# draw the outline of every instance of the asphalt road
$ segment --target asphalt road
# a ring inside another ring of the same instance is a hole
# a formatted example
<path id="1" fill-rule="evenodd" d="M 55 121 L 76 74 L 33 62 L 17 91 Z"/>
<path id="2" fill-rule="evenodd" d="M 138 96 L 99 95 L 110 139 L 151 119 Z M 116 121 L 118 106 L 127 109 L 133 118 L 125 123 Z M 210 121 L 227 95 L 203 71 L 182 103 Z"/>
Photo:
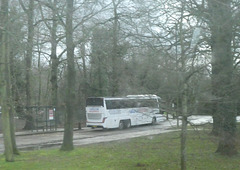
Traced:
<path id="1" fill-rule="evenodd" d="M 121 140 L 143 136 L 147 136 L 159 134 L 173 131 L 175 131 L 171 128 L 177 125 L 177 120 L 167 120 L 162 122 L 159 122 L 155 125 L 148 125 L 132 127 L 128 129 L 120 130 L 116 129 L 110 130 L 94 129 L 88 128 L 84 128 L 81 130 L 74 130 L 74 137 L 73 141 L 75 146 L 85 145 L 89 144 Z M 22 132 L 16 133 L 16 138 L 17 146 L 19 150 L 28 150 L 48 148 L 60 148 L 63 138 L 63 130 L 59 129 L 57 132 L 49 133 L 44 133 Z M 209 116 L 194 116 L 189 118 L 190 123 L 198 124 L 211 123 L 213 119 Z M 0 153 L 4 152 L 3 138 L 1 133 L 0 135 Z"/>
<path id="2" fill-rule="evenodd" d="M 74 137 L 73 141 L 75 146 L 91 144 L 95 143 L 106 142 L 138 137 L 158 134 L 171 131 L 169 128 L 173 126 L 172 123 L 176 124 L 174 119 L 170 121 L 166 121 L 158 123 L 155 125 L 148 125 L 132 127 L 128 129 L 120 130 L 117 129 L 107 130 L 98 129 L 84 128 L 81 130 L 74 130 Z M 16 140 L 17 146 L 19 150 L 28 150 L 57 147 L 57 148 L 61 146 L 63 138 L 63 132 L 60 128 L 57 132 L 47 133 L 42 133 L 26 132 L 16 133 Z M 4 153 L 3 137 L 1 133 L 0 138 L 0 153 Z"/>

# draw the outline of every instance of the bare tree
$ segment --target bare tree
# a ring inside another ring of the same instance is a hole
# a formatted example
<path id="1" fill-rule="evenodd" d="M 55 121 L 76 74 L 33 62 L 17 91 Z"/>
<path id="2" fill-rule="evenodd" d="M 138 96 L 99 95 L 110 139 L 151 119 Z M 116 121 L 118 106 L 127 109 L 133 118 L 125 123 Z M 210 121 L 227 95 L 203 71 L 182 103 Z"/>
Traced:
<path id="1" fill-rule="evenodd" d="M 57 39 L 59 39 L 57 35 L 57 28 L 59 24 L 59 20 L 58 17 L 59 17 L 57 5 L 58 4 L 57 0 L 52 0 L 54 1 L 49 1 L 47 2 L 43 1 L 39 1 L 39 4 L 41 16 L 42 19 L 38 22 L 44 22 L 45 25 L 48 30 L 49 30 L 50 34 L 51 52 L 50 56 L 51 66 L 51 76 L 50 80 L 51 84 L 51 99 L 50 101 L 51 105 L 57 107 L 58 105 L 58 73 L 59 59 L 57 55 L 57 47 L 59 40 Z M 45 18 L 42 6 L 47 7 L 51 12 L 51 17 L 49 18 Z"/>

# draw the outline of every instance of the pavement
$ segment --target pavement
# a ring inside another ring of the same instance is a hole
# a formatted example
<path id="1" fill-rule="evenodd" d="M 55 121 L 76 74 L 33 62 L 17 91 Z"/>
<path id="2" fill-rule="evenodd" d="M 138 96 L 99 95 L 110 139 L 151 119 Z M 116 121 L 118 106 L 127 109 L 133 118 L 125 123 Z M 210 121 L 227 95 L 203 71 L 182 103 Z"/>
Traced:
<path id="1" fill-rule="evenodd" d="M 51 133 L 64 132 L 64 128 L 58 128 L 55 130 L 46 130 L 48 131 L 38 130 L 39 131 L 35 130 L 27 130 L 17 131 L 15 132 L 15 136 L 22 136 L 33 135 L 42 134 Z M 74 131 L 83 130 L 89 130 L 89 128 L 85 127 L 84 127 L 80 129 L 76 128 L 74 128 Z M 0 138 L 4 137 L 3 136 L 2 132 L 0 132 Z"/>
<path id="2" fill-rule="evenodd" d="M 125 130 L 119 130 L 115 129 L 111 130 L 105 130 L 99 129 L 93 130 L 87 127 L 84 127 L 80 130 L 77 128 L 74 129 L 74 137 L 73 141 L 75 146 L 97 143 L 107 142 L 112 141 L 122 141 L 120 140 L 143 136 L 147 136 L 151 137 L 158 134 L 171 132 L 172 131 L 177 131 L 180 129 L 172 128 L 177 126 L 177 119 L 171 119 L 160 122 L 153 126 L 141 126 L 132 128 Z M 58 128 L 55 130 L 38 130 L 19 131 L 15 133 L 17 145 L 19 150 L 29 150 L 46 148 L 53 147 L 59 147 L 62 143 L 64 128 Z M 187 118 L 190 124 L 198 125 L 212 123 L 212 116 L 191 116 Z M 4 152 L 3 136 L 0 132 L 0 154 Z M 238 116 L 236 121 L 240 122 L 240 116 Z M 181 121 L 179 121 L 179 125 L 181 125 Z"/>
<path id="3" fill-rule="evenodd" d="M 91 128 L 83 127 L 82 130 L 75 129 L 73 139 L 74 146 L 78 146 L 96 143 L 100 143 L 114 141 L 121 141 L 121 140 L 144 136 L 154 135 L 162 133 L 166 133 L 172 131 L 176 131 L 169 128 L 173 127 L 176 121 L 177 120 L 170 120 L 166 121 L 152 125 L 139 126 L 123 130 L 113 129 L 106 130 L 98 129 L 92 130 Z M 58 148 L 61 146 L 63 139 L 63 130 L 64 129 L 60 128 L 55 131 L 50 131 L 44 132 L 40 131 L 36 132 L 37 131 L 32 131 L 16 132 L 16 140 L 17 146 L 20 151 L 33 150 L 37 150 L 47 148 Z M 2 138 L 0 138 L 0 154 L 4 152 L 4 146 L 2 142 Z M 57 131 L 59 133 L 53 133 Z"/>
<path id="4" fill-rule="evenodd" d="M 27 130 L 19 131 L 15 132 L 15 135 L 18 136 L 35 135 L 40 134 L 53 133 L 60 132 L 64 132 L 64 128 L 58 128 L 55 130 L 50 130 L 50 129 L 43 131 L 42 129 L 38 130 Z M 196 115 L 188 117 L 188 120 L 191 124 L 198 125 L 209 123 L 213 123 L 212 116 L 207 116 Z M 87 127 L 82 127 L 81 129 L 75 128 L 74 127 L 74 131 L 82 130 L 86 131 L 91 129 Z M 240 116 L 237 116 L 237 122 L 240 122 Z M 0 132 L 0 138 L 4 137 L 3 136 L 2 132 Z"/>

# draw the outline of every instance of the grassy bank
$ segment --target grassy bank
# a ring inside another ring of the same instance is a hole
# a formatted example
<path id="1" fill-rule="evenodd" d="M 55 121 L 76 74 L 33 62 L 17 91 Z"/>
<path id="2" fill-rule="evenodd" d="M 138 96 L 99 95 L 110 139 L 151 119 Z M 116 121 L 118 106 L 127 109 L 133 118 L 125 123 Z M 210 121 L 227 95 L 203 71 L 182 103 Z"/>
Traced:
<path id="1" fill-rule="evenodd" d="M 5 163 L 3 155 L 0 156 L 0 170 L 10 169 L 13 170 L 17 169 L 21 170 L 44 169 L 44 170 L 51 169 L 69 169 L 92 169 L 96 170 L 107 169 L 119 170 L 134 169 L 150 169 L 154 170 L 158 169 L 165 170 L 176 170 L 180 169 L 180 132 L 172 132 L 174 133 L 163 134 L 155 136 L 151 136 L 132 139 L 114 142 L 90 145 L 78 147 L 74 151 L 68 152 L 62 152 L 56 149 L 25 152 L 15 158 L 15 162 L 11 163 Z M 187 153 L 188 160 L 187 169 L 192 170 L 192 169 L 203 170 L 209 169 L 214 170 L 228 169 L 235 170 L 240 170 L 240 155 L 231 158 L 219 155 L 214 153 L 218 143 L 216 138 L 208 135 L 208 131 L 190 131 L 188 136 L 187 145 Z"/>

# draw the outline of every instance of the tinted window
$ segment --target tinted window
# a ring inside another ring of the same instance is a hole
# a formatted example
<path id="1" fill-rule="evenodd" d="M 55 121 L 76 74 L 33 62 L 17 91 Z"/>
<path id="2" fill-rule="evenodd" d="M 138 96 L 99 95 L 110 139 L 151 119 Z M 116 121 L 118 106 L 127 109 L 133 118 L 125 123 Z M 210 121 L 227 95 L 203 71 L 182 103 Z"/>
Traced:
<path id="1" fill-rule="evenodd" d="M 89 106 L 104 106 L 103 103 L 103 98 L 88 98 L 86 102 L 86 105 Z"/>
<path id="2" fill-rule="evenodd" d="M 106 105 L 107 109 L 117 109 L 121 108 L 121 105 L 119 100 L 106 100 Z"/>
<path id="3" fill-rule="evenodd" d="M 149 99 L 151 100 L 144 100 L 140 101 L 141 103 L 141 107 L 145 107 L 158 108 L 158 104 L 157 100 L 153 100 Z"/>
<path id="4" fill-rule="evenodd" d="M 125 100 L 106 100 L 106 105 L 107 109 L 115 109 L 132 108 L 145 107 L 158 108 L 158 104 L 156 100 L 144 100 L 146 99 L 142 100 L 140 99 L 138 100 L 132 99 L 129 99 Z"/>

